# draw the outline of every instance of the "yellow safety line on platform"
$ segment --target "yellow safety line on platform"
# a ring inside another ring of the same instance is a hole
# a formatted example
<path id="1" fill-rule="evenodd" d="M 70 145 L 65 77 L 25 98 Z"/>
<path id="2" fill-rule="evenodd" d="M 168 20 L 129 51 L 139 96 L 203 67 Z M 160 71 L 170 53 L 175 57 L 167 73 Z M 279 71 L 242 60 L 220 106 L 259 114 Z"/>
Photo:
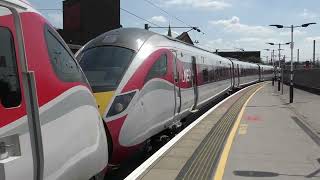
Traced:
<path id="1" fill-rule="evenodd" d="M 264 85 L 263 85 L 254 92 L 247 100 L 243 106 L 232 129 L 232 130 L 229 135 L 226 143 L 224 148 L 220 159 L 218 165 L 215 175 L 213 179 L 216 180 L 222 180 L 223 178 L 225 168 L 226 164 L 232 144 L 238 128 L 244 112 L 246 107 L 248 103 L 251 99 L 258 91 L 264 87 Z"/>

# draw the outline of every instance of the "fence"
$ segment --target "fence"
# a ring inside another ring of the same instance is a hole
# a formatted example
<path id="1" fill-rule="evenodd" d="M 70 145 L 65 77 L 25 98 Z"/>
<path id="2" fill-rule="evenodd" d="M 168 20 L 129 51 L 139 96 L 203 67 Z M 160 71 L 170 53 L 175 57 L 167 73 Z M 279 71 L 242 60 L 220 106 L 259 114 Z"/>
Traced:
<path id="1" fill-rule="evenodd" d="M 299 88 L 308 89 L 314 91 L 320 92 L 320 69 L 300 69 L 294 71 L 294 76 L 293 80 L 294 82 L 294 86 Z M 290 82 L 290 71 L 288 70 L 284 70 L 284 76 L 283 74 L 284 82 L 287 84 L 291 83 Z"/>

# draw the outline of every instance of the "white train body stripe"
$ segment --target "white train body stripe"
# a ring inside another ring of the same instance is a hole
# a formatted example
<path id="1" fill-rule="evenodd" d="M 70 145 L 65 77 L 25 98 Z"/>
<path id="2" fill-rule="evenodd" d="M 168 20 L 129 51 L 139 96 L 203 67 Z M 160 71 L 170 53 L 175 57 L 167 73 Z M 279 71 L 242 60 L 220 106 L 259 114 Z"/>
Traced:
<path id="1" fill-rule="evenodd" d="M 182 137 L 186 134 L 194 127 L 202 121 L 202 120 L 216 109 L 225 102 L 238 94 L 246 89 L 250 87 L 251 86 L 249 86 L 226 98 L 222 101 L 213 107 L 188 126 L 182 131 L 167 143 L 149 158 L 137 168 L 129 175 L 124 179 L 127 180 L 132 180 L 136 179 L 140 176 L 153 164 L 178 142 Z"/>

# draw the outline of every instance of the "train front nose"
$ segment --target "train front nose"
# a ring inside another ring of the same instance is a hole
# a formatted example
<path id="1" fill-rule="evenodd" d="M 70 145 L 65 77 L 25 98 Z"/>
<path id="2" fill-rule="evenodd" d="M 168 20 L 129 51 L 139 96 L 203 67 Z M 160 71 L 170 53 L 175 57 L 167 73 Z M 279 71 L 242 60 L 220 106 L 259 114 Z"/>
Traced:
<path id="1" fill-rule="evenodd" d="M 107 136 L 109 135 L 108 141 L 110 162 L 109 160 L 109 165 L 118 165 L 139 147 L 134 147 L 130 148 L 122 146 L 120 143 L 119 138 L 121 131 L 123 125 L 127 116 L 126 111 L 129 105 L 136 93 L 136 91 L 129 92 L 122 94 L 115 94 L 115 91 L 108 91 L 106 92 L 102 92 L 94 93 L 96 100 L 100 113 L 104 120 L 106 126 Z M 115 119 L 116 114 L 118 116 Z"/>
<path id="2" fill-rule="evenodd" d="M 114 94 L 114 91 L 107 91 L 109 92 L 104 92 L 94 93 L 94 96 L 96 100 L 99 110 L 101 116 L 104 117 L 105 112 L 106 114 L 106 109 L 108 106 Z"/>

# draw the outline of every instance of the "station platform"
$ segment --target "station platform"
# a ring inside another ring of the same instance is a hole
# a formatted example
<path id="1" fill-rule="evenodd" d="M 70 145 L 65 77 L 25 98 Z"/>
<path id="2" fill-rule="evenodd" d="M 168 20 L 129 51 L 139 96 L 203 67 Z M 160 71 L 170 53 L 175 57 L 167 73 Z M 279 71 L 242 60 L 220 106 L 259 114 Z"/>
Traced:
<path id="1" fill-rule="evenodd" d="M 239 179 L 320 179 L 320 139 L 316 131 L 311 128 L 301 110 L 299 111 L 295 109 L 296 104 L 288 104 L 284 95 L 277 91 L 277 88 L 272 86 L 270 82 L 266 82 L 250 86 L 240 91 L 229 97 L 211 109 L 180 133 L 129 175 L 126 179 L 160 180 L 165 179 L 210 179 L 219 180 L 224 179 L 228 180 Z M 320 100 L 320 96 L 315 97 Z"/>
<path id="2" fill-rule="evenodd" d="M 308 125 L 309 125 L 310 129 L 314 131 L 316 134 L 320 135 L 320 109 L 319 111 L 320 103 L 320 95 L 315 94 L 302 90 L 294 88 L 294 99 L 293 103 L 288 106 L 294 113 Z M 290 102 L 289 101 L 289 86 L 284 85 L 284 88 L 283 93 L 279 94 L 280 100 L 284 103 Z"/>

